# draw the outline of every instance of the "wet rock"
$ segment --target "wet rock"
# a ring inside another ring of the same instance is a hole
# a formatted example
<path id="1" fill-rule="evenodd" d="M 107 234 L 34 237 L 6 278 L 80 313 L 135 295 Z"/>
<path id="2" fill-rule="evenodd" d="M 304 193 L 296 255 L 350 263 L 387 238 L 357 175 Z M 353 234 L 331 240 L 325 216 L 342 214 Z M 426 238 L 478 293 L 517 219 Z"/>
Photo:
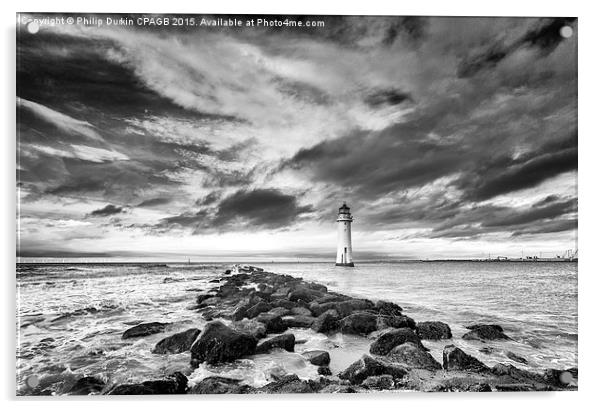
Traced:
<path id="1" fill-rule="evenodd" d="M 422 339 L 431 340 L 448 339 L 452 337 L 451 329 L 448 325 L 442 322 L 438 321 L 428 321 L 426 322 L 420 322 L 416 324 L 416 332 L 418 336 Z"/>
<path id="2" fill-rule="evenodd" d="M 519 355 L 518 355 L 511 351 L 506 351 L 506 353 L 505 353 L 508 358 L 516 362 L 524 364 L 527 364 L 528 362 L 525 358 Z"/>
<path id="3" fill-rule="evenodd" d="M 309 308 L 314 316 L 318 316 L 331 309 L 336 310 L 340 317 L 343 318 L 351 314 L 356 311 L 369 310 L 373 309 L 374 305 L 370 300 L 358 299 L 349 299 L 349 300 L 338 302 L 329 302 L 321 304 L 315 303 L 310 304 Z"/>
<path id="4" fill-rule="evenodd" d="M 231 269 L 226 269 L 223 274 L 226 275 L 230 275 L 232 271 Z"/>
<path id="5" fill-rule="evenodd" d="M 138 337 L 142 337 L 165 331 L 166 327 L 170 324 L 166 323 L 153 322 L 149 323 L 143 323 L 130 328 L 123 333 L 122 339 L 126 339 Z"/>
<path id="6" fill-rule="evenodd" d="M 199 337 L 191 347 L 191 364 L 195 369 L 199 363 L 206 362 L 210 364 L 217 364 L 223 362 L 229 362 L 247 355 L 252 355 L 255 351 L 257 340 L 253 336 L 235 330 L 218 321 L 214 321 L 208 323 Z"/>
<path id="7" fill-rule="evenodd" d="M 175 354 L 189 351 L 193 343 L 201 332 L 199 329 L 194 328 L 178 333 L 166 338 L 165 338 L 157 343 L 152 352 L 156 354 L 166 354 L 171 353 Z"/>
<path id="8" fill-rule="evenodd" d="M 535 390 L 534 385 L 530 384 L 527 384 L 515 383 L 513 384 L 496 384 L 495 387 L 497 391 L 504 392 L 524 392 L 531 391 Z"/>
<path id="9" fill-rule="evenodd" d="M 322 296 L 321 292 L 304 287 L 297 287 L 288 295 L 288 299 L 293 302 L 303 301 L 307 302 L 311 302 L 318 298 Z"/>
<path id="10" fill-rule="evenodd" d="M 371 313 L 365 312 L 358 312 L 347 316 L 341 320 L 339 324 L 340 326 L 341 332 L 350 334 L 365 335 L 376 330 L 377 328 L 377 316 Z"/>
<path id="11" fill-rule="evenodd" d="M 283 316 L 290 314 L 290 312 L 288 309 L 281 307 L 277 307 L 268 311 L 268 313 L 282 317 Z"/>
<path id="12" fill-rule="evenodd" d="M 265 340 L 257 345 L 256 352 L 257 354 L 270 352 L 269 351 L 274 348 L 281 348 L 289 352 L 294 352 L 295 338 L 293 334 L 288 333 L 276 336 L 272 338 Z"/>
<path id="13" fill-rule="evenodd" d="M 259 391 L 266 393 L 310 393 L 314 392 L 313 388 L 311 387 L 309 382 L 303 381 L 300 380 L 297 375 L 289 375 L 284 377 L 280 380 L 270 383 L 259 389 Z"/>
<path id="14" fill-rule="evenodd" d="M 472 330 L 462 336 L 463 339 L 472 340 L 499 340 L 510 339 L 503 331 L 502 327 L 498 325 L 489 325 L 479 324 L 465 327 Z"/>
<path id="15" fill-rule="evenodd" d="M 241 384 L 240 380 L 216 376 L 212 376 L 202 380 L 193 387 L 189 393 L 194 394 L 245 394 L 250 393 L 255 389 L 248 385 Z"/>
<path id="16" fill-rule="evenodd" d="M 321 333 L 327 333 L 336 330 L 338 327 L 339 315 L 336 310 L 328 310 L 315 319 L 315 320 L 311 327 L 315 331 Z"/>
<path id="17" fill-rule="evenodd" d="M 177 372 L 161 380 L 147 381 L 140 383 L 119 385 L 109 391 L 107 395 L 144 395 L 167 394 L 182 394 L 186 393 L 188 380 L 185 375 L 179 372 Z"/>
<path id="18" fill-rule="evenodd" d="M 467 354 L 459 348 L 454 345 L 447 345 L 443 351 L 443 368 L 447 370 L 469 371 L 478 372 L 489 371 L 489 368 L 479 360 Z"/>
<path id="19" fill-rule="evenodd" d="M 105 382 L 95 377 L 83 377 L 76 381 L 76 382 L 71 388 L 68 393 L 70 395 L 84 395 L 97 394 L 101 392 L 104 388 L 106 386 Z"/>
<path id="20" fill-rule="evenodd" d="M 324 376 L 328 376 L 332 375 L 332 373 L 329 367 L 327 366 L 320 366 L 317 370 L 318 374 Z"/>
<path id="21" fill-rule="evenodd" d="M 348 380 L 353 384 L 361 384 L 364 380 L 370 376 L 386 375 L 390 375 L 394 378 L 402 378 L 408 373 L 406 369 L 400 365 L 393 364 L 383 360 L 366 355 L 363 355 L 361 359 L 352 364 L 339 375 L 340 379 Z"/>
<path id="22" fill-rule="evenodd" d="M 232 323 L 232 328 L 236 330 L 250 335 L 259 340 L 266 337 L 267 331 L 265 324 L 261 323 L 254 319 L 250 320 L 246 318 L 244 320 L 238 321 Z"/>
<path id="23" fill-rule="evenodd" d="M 330 394 L 343 393 L 357 393 L 357 391 L 354 387 L 347 385 L 332 384 L 326 386 L 320 390 L 320 393 Z"/>
<path id="24" fill-rule="evenodd" d="M 302 307 L 295 307 L 290 309 L 290 313 L 293 315 L 310 316 L 312 316 L 312 314 L 310 310 L 306 308 Z"/>
<path id="25" fill-rule="evenodd" d="M 478 350 L 482 353 L 488 355 L 492 354 L 495 350 L 495 348 L 491 347 L 484 347 Z"/>
<path id="26" fill-rule="evenodd" d="M 256 317 L 257 321 L 263 323 L 266 327 L 267 333 L 280 333 L 285 331 L 288 327 L 284 323 L 281 317 L 268 313 L 261 313 Z"/>
<path id="27" fill-rule="evenodd" d="M 411 318 L 405 315 L 397 316 L 379 315 L 377 318 L 377 329 L 380 330 L 388 328 L 407 328 L 414 329 L 416 326 L 415 321 Z"/>
<path id="28" fill-rule="evenodd" d="M 421 342 L 420 338 L 409 328 L 401 328 L 392 330 L 380 335 L 370 346 L 370 353 L 378 355 L 386 355 L 394 348 L 399 345 L 409 342 L 413 343 L 422 349 L 425 349 Z"/>
<path id="29" fill-rule="evenodd" d="M 284 287 L 279 287 L 276 291 L 271 294 L 270 295 L 270 300 L 273 302 L 278 300 L 282 300 L 286 299 L 286 301 L 288 301 L 292 303 L 294 301 L 290 301 L 287 299 L 289 294 L 291 290 L 289 287 L 283 286 Z"/>
<path id="30" fill-rule="evenodd" d="M 336 293 L 330 292 L 324 294 L 319 298 L 314 301 L 318 304 L 322 304 L 332 302 L 339 302 L 346 301 L 351 299 L 351 297 Z"/>
<path id="31" fill-rule="evenodd" d="M 406 366 L 412 368 L 420 369 L 437 370 L 442 368 L 440 364 L 431 356 L 431 354 L 411 343 L 406 343 L 397 346 L 391 350 L 387 356 L 390 361 L 403 364 Z"/>
<path id="32" fill-rule="evenodd" d="M 393 376 L 389 375 L 381 375 L 379 376 L 370 376 L 362 382 L 362 386 L 371 389 L 380 389 L 378 390 L 387 389 L 393 389 L 395 386 L 395 382 Z"/>
<path id="33" fill-rule="evenodd" d="M 395 316 L 402 316 L 403 308 L 393 302 L 389 302 L 380 300 L 376 302 L 375 308 L 380 315 Z"/>
<path id="34" fill-rule="evenodd" d="M 301 354 L 312 364 L 318 366 L 325 366 L 329 365 L 330 361 L 330 356 L 327 351 L 317 350 L 313 350 L 309 351 L 306 351 Z"/>
<path id="35" fill-rule="evenodd" d="M 282 317 L 282 321 L 287 328 L 292 328 L 296 327 L 301 328 L 309 328 L 314 324 L 315 318 L 308 316 L 303 316 L 297 315 L 295 316 L 286 316 Z"/>
<path id="36" fill-rule="evenodd" d="M 267 303 L 268 302 L 262 301 L 247 309 L 246 313 L 246 317 L 249 318 L 253 318 L 258 316 L 259 314 L 267 312 L 271 310 L 273 308 Z"/>
<path id="37" fill-rule="evenodd" d="M 546 369 L 543 374 L 543 381 L 546 383 L 555 387 L 566 388 L 572 386 L 576 386 L 576 381 L 578 378 L 578 372 L 577 368 L 571 368 L 566 370 L 550 369 Z"/>

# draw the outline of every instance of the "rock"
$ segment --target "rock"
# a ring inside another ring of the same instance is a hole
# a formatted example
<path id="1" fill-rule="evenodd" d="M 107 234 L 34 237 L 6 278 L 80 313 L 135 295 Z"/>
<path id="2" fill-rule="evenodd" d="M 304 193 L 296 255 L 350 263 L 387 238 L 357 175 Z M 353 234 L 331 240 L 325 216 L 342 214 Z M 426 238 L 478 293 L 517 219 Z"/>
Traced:
<path id="1" fill-rule="evenodd" d="M 319 366 L 317 370 L 318 374 L 324 376 L 328 376 L 332 375 L 332 373 L 329 367 L 327 366 Z"/>
<path id="2" fill-rule="evenodd" d="M 197 297 L 196 301 L 199 305 L 205 300 L 213 297 L 213 295 L 205 293 L 203 294 L 199 294 Z"/>
<path id="3" fill-rule="evenodd" d="M 213 279 L 208 282 L 210 283 L 219 283 L 220 281 L 220 279 Z"/>
<path id="4" fill-rule="evenodd" d="M 108 392 L 108 395 L 144 395 L 167 394 L 182 394 L 186 393 L 188 380 L 185 375 L 179 372 L 176 372 L 162 380 L 148 381 L 136 384 L 131 384 L 119 385 Z"/>
<path id="5" fill-rule="evenodd" d="M 279 316 L 280 317 L 290 314 L 290 312 L 288 309 L 281 307 L 277 307 L 268 311 L 268 313 Z"/>
<path id="6" fill-rule="evenodd" d="M 330 302 L 322 303 L 312 302 L 309 307 L 313 315 L 317 316 L 321 315 L 328 310 L 332 309 L 336 310 L 340 317 L 343 318 L 349 315 L 355 311 L 365 310 L 369 310 L 373 309 L 374 305 L 371 301 L 360 299 L 350 299 L 345 301 L 335 302 Z"/>
<path id="7" fill-rule="evenodd" d="M 250 320 L 246 318 L 242 320 L 238 321 L 232 323 L 232 328 L 240 332 L 246 333 L 252 336 L 258 340 L 266 337 L 267 333 L 266 324 L 261 323 L 254 319 Z"/>
<path id="8" fill-rule="evenodd" d="M 195 369 L 202 362 L 206 362 L 210 364 L 217 364 L 223 362 L 229 362 L 247 355 L 252 355 L 255 351 L 257 340 L 251 335 L 237 331 L 228 327 L 220 321 L 212 321 L 207 324 L 200 336 L 191 347 L 191 364 Z"/>
<path id="9" fill-rule="evenodd" d="M 196 339 L 201 332 L 199 329 L 193 328 L 183 332 L 177 333 L 158 342 L 152 352 L 156 354 L 181 353 L 189 350 Z"/>
<path id="10" fill-rule="evenodd" d="M 299 327 L 300 328 L 310 328 L 313 324 L 316 319 L 310 316 L 305 316 L 297 315 L 295 316 L 286 316 L 282 317 L 282 321 L 287 328 Z"/>
<path id="11" fill-rule="evenodd" d="M 442 368 L 440 364 L 431 356 L 431 354 L 411 343 L 406 343 L 397 346 L 391 350 L 387 356 L 391 361 L 403 364 L 408 367 L 419 369 L 438 370 Z"/>
<path id="12" fill-rule="evenodd" d="M 284 323 L 281 317 L 268 313 L 261 313 L 256 317 L 257 321 L 263 323 L 266 327 L 267 333 L 280 333 L 285 331 L 288 327 Z"/>
<path id="13" fill-rule="evenodd" d="M 307 359 L 308 359 L 311 364 L 318 366 L 325 366 L 329 365 L 330 361 L 330 356 L 327 351 L 317 350 L 312 350 L 310 351 L 306 351 L 301 354 Z"/>
<path id="14" fill-rule="evenodd" d="M 498 325 L 483 325 L 482 324 L 465 327 L 472 330 L 462 336 L 463 339 L 472 340 L 499 340 L 510 339 L 503 331 L 502 327 Z"/>
<path id="15" fill-rule="evenodd" d="M 526 364 L 529 362 L 523 357 L 518 355 L 511 351 L 506 351 L 505 353 L 508 358 L 516 362 L 523 363 L 521 364 Z"/>
<path id="16" fill-rule="evenodd" d="M 292 312 L 292 309 L 297 308 L 298 308 L 298 304 L 294 302 L 284 299 L 278 299 L 280 300 L 273 301 L 270 303 L 274 309 L 280 307 L 285 308 L 291 310 L 292 313 L 296 315 L 296 313 Z"/>
<path id="17" fill-rule="evenodd" d="M 495 387 L 497 391 L 504 392 L 524 392 L 531 391 L 535 390 L 534 385 L 530 384 L 524 384 L 516 383 L 514 384 L 496 384 Z"/>
<path id="18" fill-rule="evenodd" d="M 277 300 L 282 300 L 287 299 L 286 302 L 287 301 L 288 301 L 292 303 L 294 301 L 289 301 L 287 298 L 290 292 L 290 288 L 285 286 L 286 287 L 281 287 L 271 294 L 270 295 L 270 300 L 273 302 Z"/>
<path id="19" fill-rule="evenodd" d="M 394 389 L 395 383 L 393 376 L 389 375 L 381 375 L 379 376 L 370 376 L 362 382 L 362 386 L 371 389 Z"/>
<path id="20" fill-rule="evenodd" d="M 271 305 L 264 301 L 262 301 L 247 309 L 246 313 L 246 317 L 249 318 L 253 318 L 258 316 L 259 314 L 267 312 L 271 310 Z"/>
<path id="21" fill-rule="evenodd" d="M 543 378 L 544 382 L 548 384 L 556 387 L 565 388 L 571 386 L 576 386 L 576 381 L 578 378 L 578 372 L 577 368 L 571 368 L 566 370 L 551 369 L 547 369 L 544 371 Z"/>
<path id="22" fill-rule="evenodd" d="M 310 393 L 314 392 L 313 388 L 310 386 L 309 382 L 301 381 L 297 375 L 289 375 L 284 377 L 280 380 L 270 383 L 261 388 L 260 387 L 260 391 L 268 393 Z"/>
<path id="23" fill-rule="evenodd" d="M 152 322 L 150 323 L 143 323 L 130 328 L 123 333 L 122 339 L 126 339 L 151 335 L 157 333 L 163 332 L 169 324 L 168 323 Z"/>
<path id="24" fill-rule="evenodd" d="M 341 331 L 344 333 L 352 334 L 365 335 L 377 329 L 377 316 L 371 313 L 365 312 L 356 312 L 342 319 L 340 323 L 339 323 Z"/>
<path id="25" fill-rule="evenodd" d="M 247 315 L 247 311 L 249 307 L 247 302 L 243 302 L 236 306 L 233 312 L 230 317 L 232 321 L 239 321 L 244 319 Z"/>
<path id="26" fill-rule="evenodd" d="M 281 348 L 289 352 L 294 352 L 295 338 L 293 334 L 287 333 L 289 334 L 282 334 L 266 340 L 257 345 L 256 352 L 257 354 L 269 352 L 272 348 Z"/>
<path id="27" fill-rule="evenodd" d="M 329 394 L 344 393 L 357 393 L 357 390 L 353 387 L 348 385 L 344 385 L 332 384 L 321 389 L 319 393 Z"/>
<path id="28" fill-rule="evenodd" d="M 388 328 L 407 328 L 414 329 L 416 326 L 415 321 L 411 318 L 405 315 L 397 316 L 381 315 L 377 315 L 377 329 L 380 330 Z"/>
<path id="29" fill-rule="evenodd" d="M 376 302 L 375 308 L 380 315 L 395 316 L 402 316 L 403 308 L 398 305 L 394 303 L 380 300 Z"/>
<path id="30" fill-rule="evenodd" d="M 290 313 L 293 315 L 310 316 L 312 316 L 312 314 L 310 310 L 306 308 L 302 307 L 295 307 L 290 309 Z"/>
<path id="31" fill-rule="evenodd" d="M 317 317 L 311 327 L 315 331 L 321 333 L 327 333 L 335 330 L 338 328 L 338 324 L 339 316 L 336 310 L 329 310 Z"/>
<path id="32" fill-rule="evenodd" d="M 212 376 L 202 380 L 193 387 L 190 392 L 192 394 L 244 394 L 252 392 L 254 388 L 248 385 L 241 385 L 239 380 L 216 376 Z"/>
<path id="33" fill-rule="evenodd" d="M 318 298 L 322 296 L 321 292 L 304 287 L 298 286 L 288 295 L 288 299 L 293 302 L 296 302 L 301 300 L 307 302 L 311 302 Z"/>
<path id="34" fill-rule="evenodd" d="M 416 333 L 421 339 L 432 340 L 447 339 L 452 338 L 451 328 L 446 324 L 442 322 L 438 321 L 428 321 L 426 322 L 420 322 L 416 324 Z"/>
<path id="35" fill-rule="evenodd" d="M 223 274 L 226 275 L 230 275 L 232 271 L 231 269 L 226 269 Z"/>
<path id="36" fill-rule="evenodd" d="M 454 345 L 446 345 L 443 351 L 443 368 L 447 370 L 454 370 L 465 371 L 480 372 L 489 371 L 489 368 L 479 360 L 467 354 L 459 348 Z"/>
<path id="37" fill-rule="evenodd" d="M 421 342 L 420 338 L 409 328 L 402 328 L 389 331 L 379 336 L 370 346 L 370 353 L 378 355 L 386 355 L 396 346 L 409 342 L 416 344 L 420 349 L 425 349 Z"/>
<path id="38" fill-rule="evenodd" d="M 353 384 L 361 384 L 364 380 L 370 376 L 386 375 L 390 375 L 394 378 L 402 378 L 409 372 L 400 365 L 393 364 L 380 359 L 374 358 L 368 355 L 363 355 L 361 359 L 352 364 L 339 375 L 340 379 L 348 380 Z"/>
<path id="39" fill-rule="evenodd" d="M 479 348 L 479 353 L 480 352 L 484 354 L 489 355 L 491 354 L 496 350 L 492 347 L 484 347 L 480 349 Z"/>
<path id="40" fill-rule="evenodd" d="M 105 382 L 95 377 L 84 377 L 77 380 L 75 384 L 72 386 L 68 392 L 69 395 L 84 395 L 97 394 L 101 392 L 104 388 L 106 386 Z"/>

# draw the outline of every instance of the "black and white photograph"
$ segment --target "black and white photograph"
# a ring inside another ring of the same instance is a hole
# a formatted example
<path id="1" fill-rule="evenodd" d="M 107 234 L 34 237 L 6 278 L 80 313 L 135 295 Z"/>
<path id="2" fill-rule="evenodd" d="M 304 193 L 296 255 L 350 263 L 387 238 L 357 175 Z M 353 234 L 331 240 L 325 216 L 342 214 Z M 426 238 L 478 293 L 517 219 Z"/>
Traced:
<path id="1" fill-rule="evenodd" d="M 43 13 L 21 12 L 16 15 L 16 310 L 16 396 L 229 394 L 397 394 L 411 392 L 529 392 L 578 391 L 578 44 L 580 16 L 548 16 L 542 9 L 541 17 L 370 15 Z"/>

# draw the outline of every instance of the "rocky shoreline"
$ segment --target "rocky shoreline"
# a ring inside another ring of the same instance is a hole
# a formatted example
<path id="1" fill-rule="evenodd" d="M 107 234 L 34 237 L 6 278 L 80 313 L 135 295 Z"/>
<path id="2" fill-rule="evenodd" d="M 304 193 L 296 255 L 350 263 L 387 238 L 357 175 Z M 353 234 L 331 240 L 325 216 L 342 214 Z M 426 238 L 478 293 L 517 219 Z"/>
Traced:
<path id="1" fill-rule="evenodd" d="M 108 385 L 95 376 L 80 378 L 67 394 L 75 395 L 98 394 L 117 395 L 146 394 L 226 394 L 305 393 L 360 393 L 380 391 L 414 391 L 437 392 L 465 391 L 478 392 L 501 391 L 549 391 L 577 389 L 577 368 L 549 369 L 541 373 L 530 372 L 507 364 L 500 364 L 490 367 L 451 343 L 444 348 L 441 365 L 431 354 L 421 341 L 452 339 L 452 334 L 448 325 L 440 321 L 416 322 L 405 314 L 400 306 L 391 302 L 360 299 L 329 291 L 326 286 L 290 276 L 267 272 L 255 267 L 230 269 L 214 280 L 215 288 L 198 293 L 195 307 L 208 323 L 203 329 L 193 328 L 170 336 L 158 342 L 152 352 L 156 354 L 175 354 L 190 351 L 190 366 L 195 369 L 202 364 L 219 365 L 280 349 L 295 353 L 295 346 L 303 342 L 288 330 L 298 328 L 305 328 L 323 334 L 341 333 L 374 338 L 368 354 L 364 354 L 343 371 L 333 374 L 330 367 L 331 357 L 327 351 L 317 350 L 304 351 L 302 355 L 308 364 L 317 366 L 318 379 L 303 380 L 294 374 L 272 374 L 272 382 L 259 388 L 244 384 L 240 380 L 210 375 L 192 386 L 184 374 L 177 372 L 163 378 L 132 384 Z M 463 339 L 483 342 L 509 339 L 500 326 L 493 324 L 477 324 L 468 327 Z M 133 326 L 123 333 L 122 339 L 137 338 L 164 332 L 169 323 L 151 322 Z"/>

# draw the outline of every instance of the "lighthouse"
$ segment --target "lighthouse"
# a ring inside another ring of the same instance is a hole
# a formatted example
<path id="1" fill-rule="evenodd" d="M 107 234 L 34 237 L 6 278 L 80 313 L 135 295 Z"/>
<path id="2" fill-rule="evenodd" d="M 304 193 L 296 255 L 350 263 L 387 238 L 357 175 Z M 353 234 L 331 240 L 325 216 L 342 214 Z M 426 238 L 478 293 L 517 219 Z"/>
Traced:
<path id="1" fill-rule="evenodd" d="M 338 228 L 338 246 L 337 251 L 336 266 L 340 266 L 353 267 L 354 265 L 352 257 L 351 232 L 351 223 L 353 219 L 350 212 L 350 208 L 344 203 L 339 209 L 337 220 Z"/>

